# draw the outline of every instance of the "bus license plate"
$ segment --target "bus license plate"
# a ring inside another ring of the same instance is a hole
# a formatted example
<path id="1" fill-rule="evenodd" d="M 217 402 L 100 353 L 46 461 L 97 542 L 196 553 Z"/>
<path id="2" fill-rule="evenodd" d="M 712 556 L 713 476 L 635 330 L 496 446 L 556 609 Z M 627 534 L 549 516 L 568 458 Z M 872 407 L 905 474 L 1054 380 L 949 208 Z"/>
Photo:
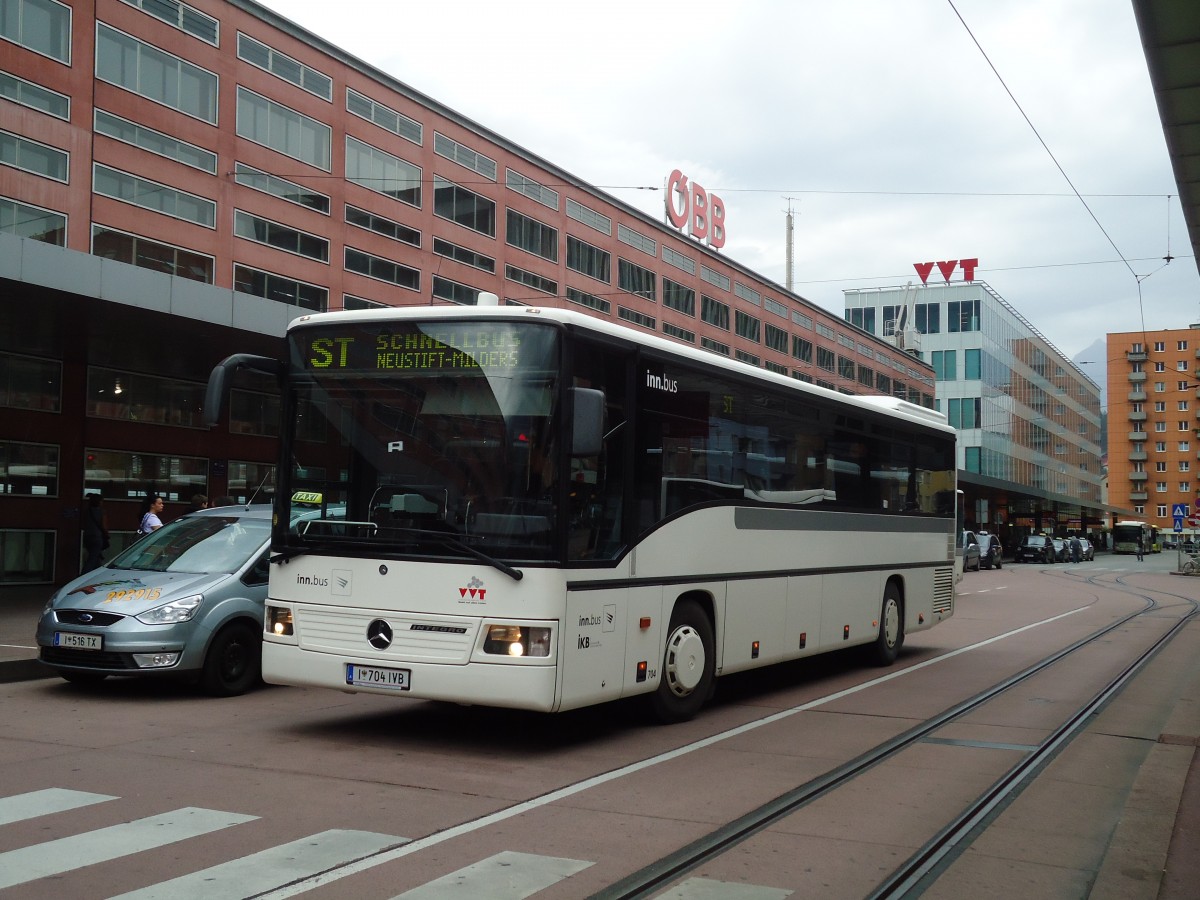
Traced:
<path id="1" fill-rule="evenodd" d="M 347 685 L 377 687 L 403 691 L 410 690 L 410 670 L 364 666 L 347 663 L 346 668 L 346 681 Z"/>
<path id="2" fill-rule="evenodd" d="M 103 647 L 102 637 L 98 635 L 63 632 L 55 632 L 53 641 L 54 646 L 75 649 L 100 651 Z"/>

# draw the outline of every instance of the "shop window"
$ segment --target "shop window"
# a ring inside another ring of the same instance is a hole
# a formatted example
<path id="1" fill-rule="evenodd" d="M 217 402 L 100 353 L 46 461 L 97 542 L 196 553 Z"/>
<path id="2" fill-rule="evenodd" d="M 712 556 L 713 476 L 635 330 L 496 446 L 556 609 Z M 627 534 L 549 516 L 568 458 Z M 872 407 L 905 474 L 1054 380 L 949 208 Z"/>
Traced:
<path id="1" fill-rule="evenodd" d="M 55 532 L 46 530 L 0 529 L 0 559 L 4 563 L 0 567 L 0 583 L 7 585 L 47 583 L 52 582 L 55 553 Z"/>
<path id="2" fill-rule="evenodd" d="M 59 447 L 55 445 L 34 444 L 23 442 L 0 441 L 0 495 L 15 496 L 58 497 Z"/>

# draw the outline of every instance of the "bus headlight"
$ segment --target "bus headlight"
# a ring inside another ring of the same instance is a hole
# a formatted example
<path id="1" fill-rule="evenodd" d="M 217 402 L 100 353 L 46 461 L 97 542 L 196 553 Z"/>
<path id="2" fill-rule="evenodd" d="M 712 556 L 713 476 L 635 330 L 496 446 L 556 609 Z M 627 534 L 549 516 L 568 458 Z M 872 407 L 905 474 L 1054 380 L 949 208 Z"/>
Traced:
<path id="1" fill-rule="evenodd" d="M 292 612 L 290 608 L 266 605 L 264 615 L 264 625 L 266 634 L 274 636 L 292 636 L 294 633 Z"/>
<path id="2" fill-rule="evenodd" d="M 483 653 L 492 655 L 544 657 L 549 657 L 551 629 L 547 627 L 534 627 L 511 624 L 489 624 L 483 648 Z"/>

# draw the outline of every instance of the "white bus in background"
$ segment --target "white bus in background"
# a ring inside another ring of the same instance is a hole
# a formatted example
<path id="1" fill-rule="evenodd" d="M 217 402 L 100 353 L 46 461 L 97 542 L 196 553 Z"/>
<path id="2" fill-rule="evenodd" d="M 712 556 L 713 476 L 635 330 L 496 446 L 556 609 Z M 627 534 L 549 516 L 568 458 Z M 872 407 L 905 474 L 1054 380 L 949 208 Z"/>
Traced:
<path id="1" fill-rule="evenodd" d="M 1112 530 L 1113 553 L 1132 554 L 1137 553 L 1137 547 L 1139 536 L 1142 541 L 1144 553 L 1158 552 L 1161 548 L 1158 543 L 1158 536 L 1157 529 L 1146 522 L 1133 520 L 1126 520 L 1115 523 Z"/>
<path id="2" fill-rule="evenodd" d="M 217 421 L 234 372 L 241 367 L 278 374 L 283 398 L 275 532 L 263 648 L 263 675 L 268 682 L 553 712 L 644 694 L 664 721 L 680 721 L 697 713 L 719 676 L 859 644 L 882 665 L 893 662 L 907 634 L 929 628 L 953 614 L 957 534 L 955 434 L 939 413 L 892 398 L 842 395 L 567 310 L 482 306 L 390 309 L 307 315 L 292 322 L 281 359 L 233 356 L 214 369 L 205 406 L 209 423 Z M 289 531 L 294 504 L 323 504 L 328 513 Z"/>

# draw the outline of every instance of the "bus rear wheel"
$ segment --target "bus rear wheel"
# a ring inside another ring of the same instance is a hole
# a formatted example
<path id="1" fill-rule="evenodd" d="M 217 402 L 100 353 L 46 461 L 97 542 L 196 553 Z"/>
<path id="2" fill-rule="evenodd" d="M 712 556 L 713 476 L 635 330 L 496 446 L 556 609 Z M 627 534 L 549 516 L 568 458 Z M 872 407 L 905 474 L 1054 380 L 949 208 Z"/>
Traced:
<path id="1" fill-rule="evenodd" d="M 871 655 L 875 663 L 880 666 L 888 666 L 894 663 L 898 656 L 904 640 L 903 617 L 903 609 L 899 590 L 894 583 L 888 583 L 884 592 L 881 608 L 878 634 L 875 642 L 871 647 Z"/>
<path id="2" fill-rule="evenodd" d="M 714 678 L 715 656 L 712 623 L 699 604 L 692 600 L 682 600 L 675 605 L 670 622 L 658 688 L 651 696 L 652 709 L 657 718 L 664 723 L 679 723 L 693 718 L 711 694 Z"/>

